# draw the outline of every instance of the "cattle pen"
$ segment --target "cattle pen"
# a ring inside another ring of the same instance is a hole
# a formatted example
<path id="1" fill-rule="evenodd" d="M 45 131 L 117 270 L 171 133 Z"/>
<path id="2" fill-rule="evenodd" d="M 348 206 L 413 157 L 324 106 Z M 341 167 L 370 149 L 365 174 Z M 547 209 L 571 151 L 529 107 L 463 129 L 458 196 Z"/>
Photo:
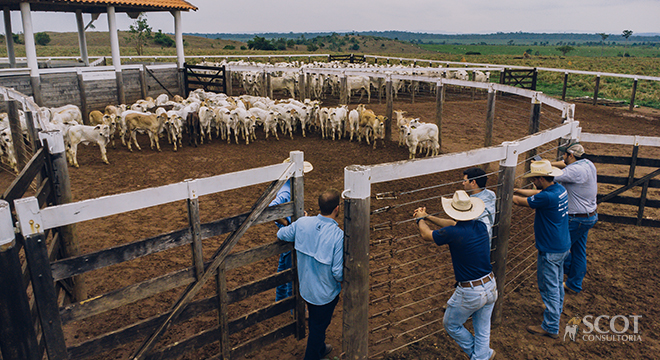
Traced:
<path id="1" fill-rule="evenodd" d="M 295 279 L 295 269 L 228 286 L 228 274 L 242 267 L 247 272 L 255 272 L 255 263 L 291 249 L 290 245 L 277 242 L 229 253 L 247 228 L 286 216 L 302 216 L 303 189 L 302 152 L 289 153 L 293 162 L 175 183 L 165 186 L 41 208 L 37 196 L 15 200 L 21 239 L 13 244 L 24 251 L 31 280 L 26 296 L 37 298 L 35 315 L 38 332 L 24 327 L 23 342 L 3 343 L 3 351 L 23 345 L 31 358 L 40 358 L 45 351 L 50 359 L 81 359 L 104 354 L 121 345 L 133 343 L 133 355 L 139 358 L 158 359 L 175 358 L 211 343 L 215 358 L 234 358 L 292 335 L 302 339 L 305 333 L 303 302 L 295 290 L 294 296 L 277 303 L 263 294 L 278 285 Z M 589 142 L 651 147 L 660 147 L 660 138 L 639 136 L 633 137 L 582 133 L 574 114 L 574 106 L 534 91 L 498 84 L 489 84 L 451 79 L 432 79 L 410 75 L 367 74 L 387 81 L 398 79 L 431 84 L 427 97 L 436 99 L 441 125 L 447 87 L 463 98 L 471 98 L 473 93 L 459 88 L 477 88 L 487 101 L 488 112 L 495 113 L 494 94 L 506 94 L 527 100 L 519 108 L 529 120 L 529 135 L 494 146 L 488 140 L 490 114 L 484 117 L 484 148 L 447 154 L 438 157 L 365 166 L 349 166 L 344 169 L 345 282 L 343 292 L 343 355 L 347 358 L 383 357 L 444 330 L 437 318 L 448 292 L 421 297 L 429 287 L 449 288 L 450 278 L 429 276 L 448 263 L 448 253 L 419 246 L 408 228 L 410 207 L 420 203 L 438 204 L 438 195 L 423 195 L 431 190 L 446 195 L 456 184 L 450 180 L 464 167 L 500 165 L 488 174 L 497 178 L 498 207 L 492 256 L 501 297 L 493 321 L 500 321 L 502 301 L 533 272 L 534 250 L 528 234 L 521 235 L 530 224 L 528 214 L 512 211 L 510 194 L 533 154 L 555 155 L 559 139 L 568 138 Z M 90 253 L 51 261 L 47 256 L 54 239 L 46 237 L 46 231 L 84 221 L 176 202 L 186 205 L 189 227 Z M 54 286 L 63 280 L 166 251 L 174 251 L 174 256 L 183 259 L 176 270 L 85 300 L 61 306 Z M 138 311 L 140 300 L 162 293 L 173 302 L 161 306 L 162 311 L 90 340 L 67 344 L 63 328 L 82 325 L 86 319 L 106 313 L 125 314 Z M 644 207 L 657 207 L 657 200 L 645 200 L 648 188 L 659 187 L 653 179 L 657 171 L 637 178 L 634 167 L 658 167 L 657 160 L 637 157 L 636 149 L 630 159 L 600 158 L 631 167 L 627 179 L 603 179 L 625 187 L 604 199 L 637 204 L 636 224 L 657 227 L 657 222 L 643 218 Z M 256 191 L 254 206 L 248 212 L 206 222 L 200 220 L 200 197 L 270 183 Z M 172 324 L 181 326 L 194 317 L 201 317 L 203 325 L 195 325 L 195 335 L 156 346 L 157 341 Z M 264 208 L 267 201 L 281 183 L 293 176 L 294 201 L 276 208 Z M 437 185 L 391 191 L 398 180 L 430 176 Z M 622 199 L 620 193 L 638 185 L 646 188 L 638 200 Z M 307 71 L 348 77 L 360 70 L 315 69 Z M 272 319 L 293 310 L 295 315 L 273 326 Z M 239 303 L 246 311 L 228 316 L 227 308 Z M 258 323 L 266 324 L 252 337 L 245 332 Z M 392 110 L 394 95 L 386 89 L 387 110 Z M 3 211 L 4 221 L 12 224 L 9 211 Z M 251 71 L 255 68 L 232 67 L 231 71 Z M 221 234 L 231 234 L 222 242 L 218 238 Z M 240 333 L 241 342 L 229 337 Z M 14 236 L 3 233 L 3 241 Z M 179 289 L 175 296 L 166 292 Z M 112 313 L 125 306 L 125 312 Z"/>

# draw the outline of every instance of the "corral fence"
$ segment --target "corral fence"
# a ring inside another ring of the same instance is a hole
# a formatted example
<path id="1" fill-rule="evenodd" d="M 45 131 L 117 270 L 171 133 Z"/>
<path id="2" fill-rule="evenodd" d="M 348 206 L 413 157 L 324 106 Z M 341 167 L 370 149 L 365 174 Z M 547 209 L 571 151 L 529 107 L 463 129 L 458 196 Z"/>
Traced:
<path id="1" fill-rule="evenodd" d="M 266 276 L 228 289 L 228 273 L 236 269 L 255 272 L 251 264 L 293 249 L 293 243 L 276 242 L 231 252 L 250 227 L 289 216 L 296 218 L 303 215 L 303 153 L 296 151 L 290 153 L 291 162 L 116 195 L 41 208 L 35 196 L 15 200 L 17 218 L 33 293 L 13 287 L 18 298 L 3 296 L 3 311 L 21 306 L 27 310 L 28 295 L 36 301 L 35 321 L 41 328 L 38 343 L 32 321 L 21 327 L 2 325 L 8 336 L 2 339 L 4 359 L 41 359 L 45 349 L 48 359 L 82 359 L 103 354 L 139 339 L 141 343 L 130 358 L 139 359 L 173 359 L 186 352 L 213 343 L 217 344 L 217 358 L 236 358 L 283 338 L 293 335 L 300 339 L 305 336 L 304 303 L 298 292 L 295 255 L 292 269 L 274 274 L 268 271 Z M 86 221 L 184 200 L 187 204 L 190 227 L 86 254 L 54 261 L 47 256 L 54 241 L 46 236 L 48 231 Z M 173 272 L 62 307 L 58 302 L 55 282 L 160 252 L 188 246 L 190 264 Z M 123 307 L 172 290 L 183 288 L 177 300 L 172 302 L 169 310 L 76 344 L 66 344 L 64 329 L 85 319 Z M 217 193 L 263 184 L 270 183 L 249 212 L 205 223 L 200 222 L 200 198 Z M 155 349 L 156 344 L 170 326 L 210 313 L 215 311 L 215 324 L 188 338 L 175 338 L 173 342 Z M 292 310 L 296 317 L 284 320 L 247 341 L 232 344 L 229 336 Z M 288 282 L 294 282 L 294 296 L 275 302 L 269 297 L 268 301 L 256 301 L 254 296 Z M 13 229 L 11 215 L 7 203 L 0 207 L 3 224 L 3 244 L 13 244 Z M 286 181 L 291 181 L 292 201 L 278 206 L 266 207 Z M 211 257 L 204 257 L 203 244 L 223 234 L 229 234 L 220 244 Z M 251 305 L 230 319 L 229 307 L 248 298 Z M 196 297 L 208 281 L 214 279 L 215 291 L 204 297 Z M 12 266 L 19 263 L 18 253 L 14 251 L 2 255 L 12 256 Z M 14 315 L 24 321 L 30 312 Z M 18 284 L 23 283 L 22 279 L 12 279 Z"/>
<path id="2" fill-rule="evenodd" d="M 227 85 L 225 67 L 216 67 L 197 65 L 191 65 L 184 62 L 184 85 L 185 89 L 184 93 L 186 98 L 190 92 L 196 89 L 202 89 L 205 91 L 209 91 L 219 93 L 227 93 Z M 205 72 L 201 72 L 198 70 L 205 70 Z"/>
<path id="3" fill-rule="evenodd" d="M 529 69 L 515 69 L 505 68 L 500 74 L 500 84 L 503 84 L 536 91 L 538 72 L 535 68 Z"/>

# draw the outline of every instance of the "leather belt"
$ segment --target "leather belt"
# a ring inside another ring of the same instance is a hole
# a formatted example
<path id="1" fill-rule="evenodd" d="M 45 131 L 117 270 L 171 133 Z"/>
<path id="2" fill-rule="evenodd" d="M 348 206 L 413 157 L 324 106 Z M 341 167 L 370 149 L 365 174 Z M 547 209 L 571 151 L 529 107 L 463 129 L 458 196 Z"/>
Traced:
<path id="1" fill-rule="evenodd" d="M 595 211 L 590 213 L 574 214 L 569 214 L 570 217 L 574 217 L 585 218 L 591 217 L 597 214 L 596 213 Z"/>
<path id="2" fill-rule="evenodd" d="M 460 282 L 459 281 L 458 286 L 466 288 L 467 287 L 473 287 L 483 285 L 491 281 L 492 280 L 494 280 L 494 276 L 492 272 L 487 275 L 481 278 L 481 279 L 465 282 Z"/>

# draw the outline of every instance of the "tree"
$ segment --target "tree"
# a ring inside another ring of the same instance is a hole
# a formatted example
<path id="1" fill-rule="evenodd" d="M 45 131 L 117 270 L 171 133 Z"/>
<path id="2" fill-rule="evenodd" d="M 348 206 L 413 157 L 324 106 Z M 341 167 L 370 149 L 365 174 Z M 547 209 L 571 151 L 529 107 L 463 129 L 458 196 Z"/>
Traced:
<path id="1" fill-rule="evenodd" d="M 626 39 L 626 48 L 628 45 L 628 39 L 633 33 L 633 31 L 631 30 L 625 30 L 622 32 L 622 36 Z"/>
<path id="2" fill-rule="evenodd" d="M 171 38 L 165 34 L 159 29 L 157 33 L 154 34 L 154 41 L 155 43 L 165 47 L 171 47 L 175 45 L 175 41 Z"/>
<path id="3" fill-rule="evenodd" d="M 35 33 L 35 40 L 36 44 L 44 46 L 48 44 L 51 40 L 50 36 L 45 32 L 38 32 L 40 33 Z"/>
<path id="4" fill-rule="evenodd" d="M 603 33 L 598 33 L 597 36 L 598 34 L 601 38 L 601 58 L 603 55 L 603 46 L 604 42 L 609 36 L 609 34 Z"/>
<path id="5" fill-rule="evenodd" d="M 16 34 L 12 33 L 12 38 L 14 43 L 17 44 L 21 44 L 25 43 L 23 41 L 19 36 L 19 34 Z"/>
<path id="6" fill-rule="evenodd" d="M 268 40 L 263 37 L 256 36 L 252 39 L 247 41 L 247 45 L 249 49 L 260 50 L 276 50 L 275 46 Z"/>
<path id="7" fill-rule="evenodd" d="M 558 47 L 555 49 L 559 51 L 564 55 L 562 56 L 566 56 L 566 54 L 574 50 L 574 49 L 572 46 L 568 45 L 564 45 L 562 46 Z"/>
<path id="8" fill-rule="evenodd" d="M 129 34 L 126 38 L 126 40 L 132 43 L 135 47 L 137 55 L 143 55 L 143 50 L 148 40 L 152 38 L 152 28 L 148 25 L 146 16 L 143 12 L 138 17 L 134 22 L 129 28 Z"/>

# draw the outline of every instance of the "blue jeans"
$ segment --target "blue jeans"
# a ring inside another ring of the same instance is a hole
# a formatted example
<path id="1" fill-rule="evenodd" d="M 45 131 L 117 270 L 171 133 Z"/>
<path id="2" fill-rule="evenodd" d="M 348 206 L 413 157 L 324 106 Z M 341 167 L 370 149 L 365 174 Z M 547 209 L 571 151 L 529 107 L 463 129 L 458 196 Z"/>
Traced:
<path id="1" fill-rule="evenodd" d="M 537 260 L 537 281 L 542 300 L 546 307 L 543 316 L 542 328 L 546 331 L 552 334 L 558 334 L 561 313 L 563 308 L 564 292 L 563 283 L 563 265 L 569 251 L 561 253 L 550 253 L 538 251 Z"/>
<path id="2" fill-rule="evenodd" d="M 291 251 L 280 254 L 277 272 L 281 272 L 288 269 L 292 268 L 292 258 Z M 276 301 L 279 301 L 288 297 L 292 296 L 292 283 L 291 282 L 277 286 L 276 291 Z"/>
<path id="3" fill-rule="evenodd" d="M 569 254 L 564 263 L 564 271 L 567 275 L 566 285 L 571 289 L 579 293 L 582 289 L 582 282 L 586 274 L 587 266 L 586 250 L 588 233 L 590 229 L 594 226 L 598 219 L 598 215 L 596 213 L 594 216 L 586 218 L 574 217 L 569 216 L 569 229 L 572 246 Z"/>
<path id="4" fill-rule="evenodd" d="M 326 330 L 331 322 L 333 313 L 339 299 L 339 294 L 330 303 L 323 305 L 314 305 L 307 302 L 307 306 L 309 315 L 308 320 L 309 333 L 307 343 L 304 360 L 319 360 L 324 354 L 326 349 L 325 344 Z"/>
<path id="5" fill-rule="evenodd" d="M 443 322 L 444 327 L 447 332 L 457 343 L 466 354 L 473 360 L 489 359 L 493 351 L 489 346 L 490 338 L 490 330 L 491 316 L 495 302 L 498 296 L 496 282 L 492 280 L 486 284 L 468 288 L 458 286 L 447 303 L 447 308 L 444 315 Z M 463 325 L 471 315 L 475 335 L 473 336 Z"/>

